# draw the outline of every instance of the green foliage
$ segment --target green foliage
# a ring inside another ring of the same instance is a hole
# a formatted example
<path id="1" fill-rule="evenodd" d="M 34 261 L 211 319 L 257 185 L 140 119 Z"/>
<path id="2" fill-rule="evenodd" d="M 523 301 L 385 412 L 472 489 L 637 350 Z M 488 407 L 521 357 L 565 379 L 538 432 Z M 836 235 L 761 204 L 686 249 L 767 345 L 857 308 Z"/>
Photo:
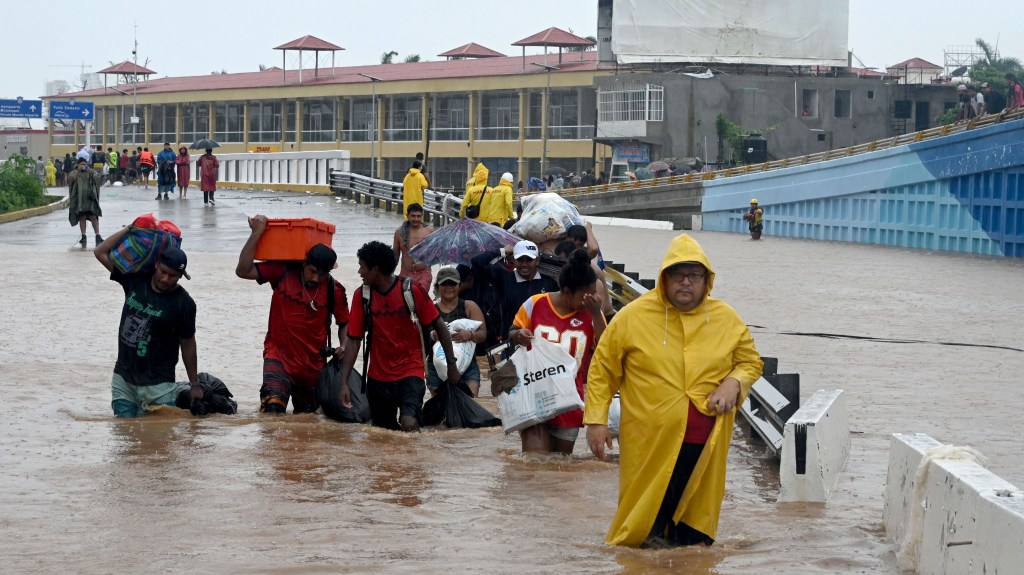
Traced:
<path id="1" fill-rule="evenodd" d="M 731 121 L 728 117 L 721 113 L 716 117 L 715 126 L 719 142 L 718 157 L 718 162 L 726 162 L 730 159 L 738 159 L 743 157 L 743 145 L 744 139 L 753 134 L 759 134 L 763 135 L 782 127 L 782 122 L 762 128 L 749 131 L 744 131 L 740 125 Z"/>
<path id="2" fill-rule="evenodd" d="M 43 205 L 46 201 L 42 184 L 33 174 L 35 162 L 29 158 L 13 155 L 10 159 L 0 164 L 0 214 Z"/>
<path id="3" fill-rule="evenodd" d="M 412 54 L 405 57 L 404 60 L 405 63 L 413 63 L 420 62 L 421 58 L 419 54 Z"/>
<path id="4" fill-rule="evenodd" d="M 382 64 L 393 64 L 393 58 L 399 54 L 395 51 L 389 51 L 382 54 L 380 62 Z"/>
<path id="5" fill-rule="evenodd" d="M 956 122 L 958 117 L 958 107 L 952 107 L 944 112 L 943 114 L 937 117 L 935 121 L 938 126 L 948 125 Z"/>
<path id="6" fill-rule="evenodd" d="M 996 50 L 984 40 L 978 37 L 976 44 L 984 52 L 985 57 L 977 62 L 969 71 L 972 84 L 978 86 L 987 81 L 993 89 L 1000 89 L 1006 86 L 1005 74 L 1009 73 L 1013 74 L 1020 80 L 1024 74 L 1024 68 L 1018 58 L 1012 57 L 1001 57 Z"/>

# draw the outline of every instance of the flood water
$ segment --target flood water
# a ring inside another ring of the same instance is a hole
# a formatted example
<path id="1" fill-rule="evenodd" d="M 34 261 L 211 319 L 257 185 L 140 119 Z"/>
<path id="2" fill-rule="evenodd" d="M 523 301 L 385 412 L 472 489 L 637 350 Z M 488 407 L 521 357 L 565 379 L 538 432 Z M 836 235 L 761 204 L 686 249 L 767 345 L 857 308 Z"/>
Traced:
<path id="1" fill-rule="evenodd" d="M 617 463 L 595 461 L 580 438 L 572 460 L 526 461 L 519 456 L 519 438 L 500 431 L 430 429 L 413 435 L 337 423 L 316 415 L 272 417 L 256 415 L 270 289 L 234 277 L 237 254 L 248 232 L 245 216 L 314 217 L 338 224 L 334 244 L 341 257 L 335 275 L 351 293 L 357 284 L 355 250 L 369 238 L 389 242 L 399 220 L 391 214 L 315 195 L 219 191 L 217 208 L 204 208 L 200 200 L 155 202 L 153 188 L 104 188 L 104 236 L 149 210 L 180 225 L 193 279 L 183 283 L 198 303 L 199 368 L 223 379 L 238 399 L 239 415 L 195 418 L 183 411 L 167 408 L 137 420 L 121 421 L 111 417 L 109 381 L 116 354 L 116 331 L 123 295 L 90 252 L 77 249 L 77 228 L 68 227 L 66 211 L 0 226 L 0 248 L 6 273 L 0 275 L 0 372 L 5 391 L 0 407 L 0 531 L 6 573 L 308 573 L 896 573 L 894 547 L 880 527 L 890 433 L 922 431 L 945 443 L 973 446 L 990 458 L 989 468 L 1016 485 L 1024 485 L 1019 439 L 1024 433 L 1021 392 L 1024 261 L 767 237 L 756 244 L 740 234 L 696 233 L 718 274 L 714 293 L 734 306 L 749 325 L 762 355 L 779 357 L 780 372 L 801 373 L 803 399 L 822 387 L 847 390 L 853 451 L 828 504 L 777 504 L 778 464 L 742 428 L 735 431 L 718 539 L 713 547 L 652 551 L 607 547 L 602 542 L 617 502 Z M 674 233 L 598 226 L 604 256 L 652 278 Z M 841 334 L 917 342 L 905 343 L 792 335 L 786 332 Z M 495 399 L 485 396 L 480 403 L 496 412 Z"/>

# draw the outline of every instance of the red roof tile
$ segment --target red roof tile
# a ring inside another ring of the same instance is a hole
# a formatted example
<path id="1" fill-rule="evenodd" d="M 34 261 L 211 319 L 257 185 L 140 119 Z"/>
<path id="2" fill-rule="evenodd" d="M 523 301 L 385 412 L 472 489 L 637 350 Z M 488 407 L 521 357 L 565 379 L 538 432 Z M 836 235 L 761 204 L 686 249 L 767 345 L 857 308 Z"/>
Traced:
<path id="1" fill-rule="evenodd" d="M 543 69 L 529 65 L 533 63 L 543 63 L 546 55 L 515 56 L 408 63 L 384 64 L 328 68 L 321 68 L 319 77 L 311 78 L 304 76 L 302 85 L 352 84 L 370 82 L 367 78 L 357 75 L 361 73 L 379 78 L 385 82 L 417 80 L 489 77 L 546 73 Z M 254 72 L 219 74 L 151 79 L 137 85 L 137 94 L 147 94 L 213 90 L 293 87 L 298 85 L 298 70 L 289 70 L 285 73 L 279 69 Z M 565 57 L 555 73 L 599 70 L 596 51 L 588 51 Z M 100 88 L 64 94 L 60 98 L 111 95 Z"/>
<path id="2" fill-rule="evenodd" d="M 472 42 L 437 55 L 440 57 L 452 57 L 475 58 L 502 57 L 506 55 L 490 49 L 478 44 Z"/>
<path id="3" fill-rule="evenodd" d="M 156 74 L 156 72 L 145 67 L 136 65 L 132 62 L 126 60 L 118 64 L 113 65 L 98 72 L 100 74 L 142 75 L 149 75 Z"/>
<path id="4" fill-rule="evenodd" d="M 907 60 L 887 67 L 887 69 L 908 67 L 906 68 L 934 69 L 943 69 L 941 66 L 931 63 L 920 58 L 912 58 Z"/>
<path id="5" fill-rule="evenodd" d="M 276 50 L 300 50 L 323 51 L 329 51 L 344 50 L 344 48 L 328 42 L 311 35 L 307 35 L 300 38 L 274 48 Z"/>
<path id="6" fill-rule="evenodd" d="M 591 46 L 595 45 L 595 42 L 575 35 L 555 27 L 553 27 L 513 43 L 512 46 L 556 46 L 560 47 Z"/>

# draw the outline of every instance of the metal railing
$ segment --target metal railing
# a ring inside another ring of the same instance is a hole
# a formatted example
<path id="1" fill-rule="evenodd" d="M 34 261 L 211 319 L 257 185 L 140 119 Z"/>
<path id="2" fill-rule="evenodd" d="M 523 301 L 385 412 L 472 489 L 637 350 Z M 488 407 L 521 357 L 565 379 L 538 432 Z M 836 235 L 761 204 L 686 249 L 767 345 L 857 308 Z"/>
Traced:
<path id="1" fill-rule="evenodd" d="M 782 448 L 786 423 L 799 407 L 799 374 L 777 374 L 778 358 L 762 357 L 764 364 L 762 376 L 751 388 L 749 395 L 738 411 L 748 423 L 752 434 L 762 440 L 771 452 L 778 457 Z"/>
<path id="2" fill-rule="evenodd" d="M 762 163 L 733 167 L 714 171 L 675 175 L 647 180 L 642 180 L 560 190 L 560 195 L 567 196 L 614 191 L 622 191 L 671 184 L 691 183 L 762 172 L 817 163 L 887 149 L 906 144 L 918 142 L 989 126 L 1008 121 L 1024 118 L 1024 108 L 998 114 L 989 114 L 969 120 L 916 132 L 909 133 L 853 146 Z"/>

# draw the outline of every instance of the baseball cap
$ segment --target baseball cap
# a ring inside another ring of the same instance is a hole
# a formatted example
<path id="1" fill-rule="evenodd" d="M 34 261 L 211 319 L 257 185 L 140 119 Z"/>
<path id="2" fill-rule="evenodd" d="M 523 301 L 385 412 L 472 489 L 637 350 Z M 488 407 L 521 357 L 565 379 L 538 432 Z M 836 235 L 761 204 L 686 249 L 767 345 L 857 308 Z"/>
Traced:
<path id="1" fill-rule="evenodd" d="M 318 243 L 308 250 L 306 258 L 306 263 L 311 264 L 319 270 L 323 272 L 328 272 L 337 267 L 337 256 L 334 250 L 322 243 Z"/>
<path id="2" fill-rule="evenodd" d="M 186 270 L 187 264 L 187 255 L 179 248 L 172 246 L 168 246 L 161 254 L 159 259 L 160 263 L 177 272 L 187 279 L 191 279 Z"/>
<path id="3" fill-rule="evenodd" d="M 989 87 L 989 83 L 987 82 L 985 82 L 981 84 L 982 89 L 983 88 L 987 88 Z"/>
<path id="4" fill-rule="evenodd" d="M 963 84 L 959 84 L 957 88 L 957 91 L 965 91 L 967 90 L 967 86 Z"/>
<path id="5" fill-rule="evenodd" d="M 515 244 L 513 251 L 513 258 L 518 259 L 525 256 L 535 260 L 538 256 L 538 250 L 537 246 L 533 241 L 524 240 Z"/>
<path id="6" fill-rule="evenodd" d="M 436 279 L 436 284 L 440 285 L 446 282 L 454 282 L 457 284 L 461 283 L 461 276 L 455 267 L 451 266 L 447 266 L 440 269 L 437 274 Z"/>

